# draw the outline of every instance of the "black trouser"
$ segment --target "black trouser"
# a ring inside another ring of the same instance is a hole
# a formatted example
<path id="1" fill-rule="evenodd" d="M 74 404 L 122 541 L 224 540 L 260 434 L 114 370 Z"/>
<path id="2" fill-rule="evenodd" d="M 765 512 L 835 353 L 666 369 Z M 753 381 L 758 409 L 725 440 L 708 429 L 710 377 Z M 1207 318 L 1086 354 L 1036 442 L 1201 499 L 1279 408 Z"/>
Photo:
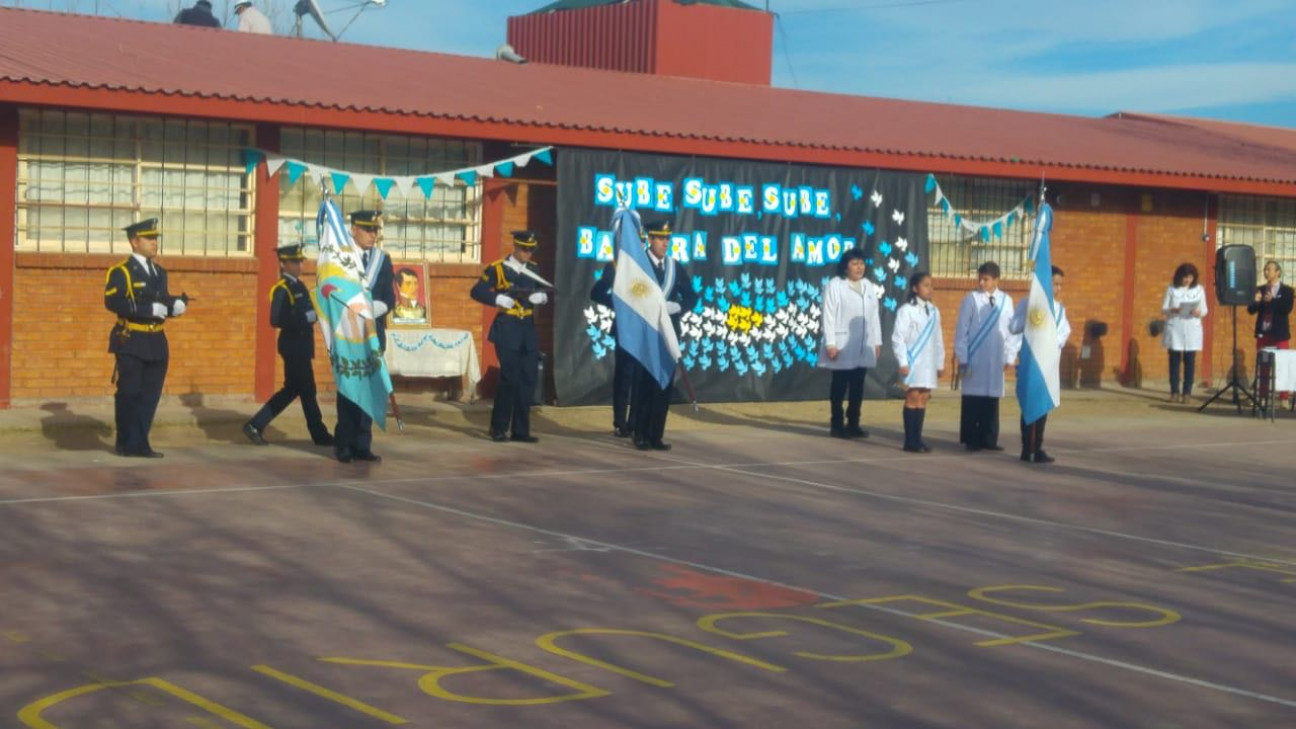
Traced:
<path id="1" fill-rule="evenodd" d="M 162 392 L 169 360 L 146 361 L 130 355 L 116 354 L 117 374 L 115 400 L 116 450 L 130 454 L 141 454 L 150 452 L 149 433 Z"/>
<path id="2" fill-rule="evenodd" d="M 634 439 L 636 443 L 646 442 L 655 444 L 662 442 L 665 426 L 673 391 L 674 374 L 673 370 L 666 388 L 660 387 L 657 381 L 647 369 L 636 363 L 633 396 L 632 412 L 634 419 Z"/>
<path id="3" fill-rule="evenodd" d="M 1170 383 L 1171 394 L 1178 394 L 1191 395 L 1195 368 L 1195 351 L 1183 351 L 1169 350 L 1169 357 Z M 1182 389 L 1181 391 L 1179 378 L 1181 358 L 1183 362 L 1183 374 Z"/>
<path id="4" fill-rule="evenodd" d="M 866 369 L 862 368 L 832 370 L 830 390 L 830 425 L 833 430 L 841 430 L 845 427 L 858 428 L 860 420 L 862 398 Z M 847 403 L 843 418 L 843 401 L 848 398 Z"/>
<path id="5" fill-rule="evenodd" d="M 296 399 L 300 398 L 301 405 L 312 439 L 316 441 L 327 440 L 329 433 L 323 422 L 316 396 L 316 387 L 311 357 L 287 354 L 283 356 L 284 366 L 284 386 L 272 396 L 250 421 L 258 431 L 264 431 L 271 421 L 275 418 Z"/>
<path id="6" fill-rule="evenodd" d="M 988 448 L 998 445 L 999 429 L 999 397 L 963 395 L 961 403 L 960 426 L 960 442 L 974 448 Z"/>
<path id="7" fill-rule="evenodd" d="M 612 400 L 613 420 L 614 427 L 624 429 L 631 425 L 633 416 L 632 412 L 628 414 L 631 403 L 635 376 L 636 360 L 623 348 L 615 348 Z"/>
<path id="8" fill-rule="evenodd" d="M 335 427 L 335 450 L 338 454 L 349 453 L 353 455 L 371 452 L 372 440 L 372 418 L 359 406 L 339 393 L 337 399 L 337 423 Z"/>
<path id="9" fill-rule="evenodd" d="M 1025 456 L 1041 452 L 1043 447 L 1045 429 L 1047 421 L 1047 414 L 1031 424 L 1027 424 L 1021 419 L 1022 452 Z"/>
<path id="10" fill-rule="evenodd" d="M 515 437 L 526 437 L 530 435 L 529 413 L 538 377 L 539 350 L 518 348 L 497 348 L 500 377 L 492 409 L 490 429 L 492 433 L 510 433 Z"/>

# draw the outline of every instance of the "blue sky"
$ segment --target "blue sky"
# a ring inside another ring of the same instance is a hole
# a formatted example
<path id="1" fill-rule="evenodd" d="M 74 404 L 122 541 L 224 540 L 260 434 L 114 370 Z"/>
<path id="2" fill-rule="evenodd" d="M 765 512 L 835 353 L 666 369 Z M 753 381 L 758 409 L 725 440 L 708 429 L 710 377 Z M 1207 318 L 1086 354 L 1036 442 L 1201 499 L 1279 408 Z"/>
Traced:
<path id="1" fill-rule="evenodd" d="M 1296 128 L 1296 0 L 769 0 L 776 19 L 773 82 L 776 86 L 864 95 L 1084 115 L 1129 111 L 1186 115 Z M 318 0 L 335 31 L 354 19 L 343 35 L 345 41 L 488 57 L 505 38 L 506 18 L 542 7 L 549 0 L 391 0 L 356 15 L 356 0 Z M 193 0 L 0 0 L 0 5 L 89 12 L 151 20 L 169 20 L 177 7 Z M 283 27 L 290 25 L 292 0 L 255 0 Z M 212 0 L 219 13 L 232 0 Z"/>

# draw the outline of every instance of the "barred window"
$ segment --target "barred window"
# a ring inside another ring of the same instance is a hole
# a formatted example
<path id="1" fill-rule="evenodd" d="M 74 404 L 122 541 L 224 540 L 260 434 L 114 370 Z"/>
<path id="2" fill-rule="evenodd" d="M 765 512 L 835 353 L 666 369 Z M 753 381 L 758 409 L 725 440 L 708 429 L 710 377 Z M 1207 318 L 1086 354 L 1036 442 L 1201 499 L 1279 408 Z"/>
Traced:
<path id="1" fill-rule="evenodd" d="M 1033 230 L 1033 216 L 1025 215 L 1004 226 L 1002 238 L 991 235 L 990 241 L 983 241 L 978 232 L 956 225 L 953 215 L 947 215 L 940 205 L 932 204 L 928 211 L 929 256 L 934 277 L 962 278 L 974 277 L 977 268 L 985 262 L 994 261 L 999 265 L 1003 278 L 1009 280 L 1026 280 L 1030 272 L 1027 258 Z M 941 189 L 955 211 L 966 221 L 974 223 L 989 223 L 1013 209 L 1037 189 L 1037 183 L 1029 181 L 951 176 L 940 179 Z"/>
<path id="2" fill-rule="evenodd" d="M 394 259 L 404 260 L 461 263 L 480 262 L 481 182 L 470 186 L 457 179 L 453 187 L 437 184 L 428 198 L 416 184 L 405 198 L 398 189 L 392 189 L 385 201 L 372 184 L 362 197 L 347 183 L 338 200 L 343 213 L 358 209 L 383 209 L 382 246 Z M 348 172 L 389 176 L 419 176 L 479 165 L 482 157 L 481 143 L 429 138 L 296 128 L 282 130 L 282 153 L 285 157 Z M 302 243 L 315 246 L 317 239 L 315 222 L 322 195 L 319 182 L 302 175 L 294 185 L 287 185 L 287 176 L 280 174 L 279 244 Z"/>
<path id="3" fill-rule="evenodd" d="M 24 109 L 20 112 L 17 193 L 17 250 L 77 253 L 130 252 L 129 244 L 121 229 L 139 220 L 158 216 L 163 230 L 160 249 L 164 254 L 194 256 L 243 256 L 252 252 L 253 183 L 241 160 L 241 150 L 253 142 L 252 126 L 225 123 L 46 110 Z"/>
<path id="4" fill-rule="evenodd" d="M 1287 199 L 1240 196 L 1220 196 L 1217 245 L 1248 245 L 1254 247 L 1259 270 L 1266 260 L 1275 260 L 1279 262 L 1288 281 L 1296 268 L 1296 200 Z"/>

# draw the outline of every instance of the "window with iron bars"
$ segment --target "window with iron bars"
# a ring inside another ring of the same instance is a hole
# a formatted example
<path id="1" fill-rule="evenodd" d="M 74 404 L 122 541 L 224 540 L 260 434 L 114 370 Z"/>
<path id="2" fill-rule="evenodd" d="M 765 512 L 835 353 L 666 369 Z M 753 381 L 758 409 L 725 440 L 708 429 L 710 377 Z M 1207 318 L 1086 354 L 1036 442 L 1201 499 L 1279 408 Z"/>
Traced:
<path id="1" fill-rule="evenodd" d="M 983 241 L 979 232 L 956 225 L 953 215 L 947 215 L 939 204 L 932 204 L 928 211 L 929 256 L 932 276 L 957 279 L 974 278 L 978 267 L 989 260 L 998 263 L 1004 280 L 1026 280 L 1030 274 L 1028 255 L 1034 222 L 1031 215 L 1025 215 L 1004 226 L 1002 237 L 991 236 L 989 241 Z M 939 179 L 941 189 L 954 211 L 971 223 L 989 223 L 1013 209 L 1038 189 L 1038 183 L 1030 181 L 951 176 Z"/>
<path id="2" fill-rule="evenodd" d="M 337 198 L 343 214 L 359 209 L 379 209 L 383 211 L 382 247 L 396 260 L 466 263 L 480 263 L 481 182 L 469 186 L 458 180 L 451 186 L 437 184 L 428 198 L 416 184 L 405 198 L 394 188 L 384 200 L 373 184 L 362 196 L 349 183 Z M 479 165 L 483 154 L 481 143 L 430 138 L 294 128 L 284 129 L 280 138 L 283 156 L 347 172 L 391 176 L 419 176 Z M 280 173 L 279 245 L 301 243 L 311 246 L 317 245 L 316 220 L 322 194 L 319 182 L 304 175 L 290 186 Z"/>
<path id="3" fill-rule="evenodd" d="M 1249 245 L 1255 249 L 1258 281 L 1263 264 L 1269 260 L 1277 260 L 1288 280 L 1296 268 L 1296 200 L 1245 196 L 1220 196 L 1217 232 L 1217 245 Z"/>
<path id="4" fill-rule="evenodd" d="M 163 254 L 191 256 L 246 256 L 252 251 L 253 182 L 241 160 L 241 150 L 253 142 L 252 126 L 227 123 L 49 110 L 21 109 L 18 155 L 16 250 L 74 253 L 128 253 L 131 249 L 121 229 L 139 220 L 158 216 L 162 230 L 160 249 Z"/>

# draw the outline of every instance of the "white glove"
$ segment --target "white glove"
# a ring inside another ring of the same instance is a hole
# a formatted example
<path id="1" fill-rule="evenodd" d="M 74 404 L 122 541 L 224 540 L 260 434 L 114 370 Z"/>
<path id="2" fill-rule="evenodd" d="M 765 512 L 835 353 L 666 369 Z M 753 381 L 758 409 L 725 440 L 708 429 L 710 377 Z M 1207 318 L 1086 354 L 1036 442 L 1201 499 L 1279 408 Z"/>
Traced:
<path id="1" fill-rule="evenodd" d="M 667 301 L 665 304 L 665 309 L 668 315 L 676 315 L 681 313 L 682 309 L 681 305 L 677 302 L 673 301 Z"/>
<path id="2" fill-rule="evenodd" d="M 531 293 L 528 299 L 529 302 L 534 305 L 545 305 L 548 301 L 548 297 L 546 293 L 542 292 Z"/>
<path id="3" fill-rule="evenodd" d="M 311 310 L 307 310 L 305 315 L 307 320 L 309 324 L 315 324 L 318 318 L 316 313 L 312 308 Z"/>
<path id="4" fill-rule="evenodd" d="M 171 316 L 176 317 L 183 315 L 187 308 L 185 301 L 181 299 L 177 299 L 173 304 L 171 310 Z"/>
<path id="5" fill-rule="evenodd" d="M 159 303 L 154 303 L 151 305 L 152 309 L 152 315 L 156 318 L 166 318 L 168 315 L 168 310 L 165 304 Z"/>
<path id="6" fill-rule="evenodd" d="M 511 297 L 505 294 L 496 294 L 495 302 L 498 307 L 505 309 L 511 309 L 516 305 L 516 301 Z"/>
<path id="7" fill-rule="evenodd" d="M 388 311 L 388 307 L 385 302 L 378 300 L 374 300 L 372 305 L 374 316 L 376 319 L 384 316 Z"/>

